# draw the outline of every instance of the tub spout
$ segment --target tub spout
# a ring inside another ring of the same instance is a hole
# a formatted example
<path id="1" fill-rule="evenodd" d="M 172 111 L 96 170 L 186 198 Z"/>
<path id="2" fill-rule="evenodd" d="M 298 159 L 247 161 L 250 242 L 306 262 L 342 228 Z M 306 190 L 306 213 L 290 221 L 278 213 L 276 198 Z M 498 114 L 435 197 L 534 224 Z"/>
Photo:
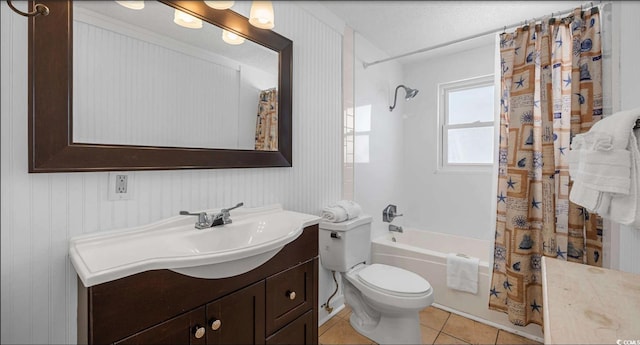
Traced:
<path id="1" fill-rule="evenodd" d="M 397 232 L 401 233 L 403 232 L 403 228 L 400 226 L 398 226 L 391 224 L 389 226 L 389 231 L 392 232 Z"/>

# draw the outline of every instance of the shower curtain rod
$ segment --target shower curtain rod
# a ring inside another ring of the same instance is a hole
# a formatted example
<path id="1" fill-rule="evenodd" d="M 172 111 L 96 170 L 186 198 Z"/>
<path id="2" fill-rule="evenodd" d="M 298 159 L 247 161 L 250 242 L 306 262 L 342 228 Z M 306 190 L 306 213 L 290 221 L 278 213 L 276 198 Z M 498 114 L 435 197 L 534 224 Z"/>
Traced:
<path id="1" fill-rule="evenodd" d="M 363 66 L 365 69 L 370 66 L 381 63 L 428 51 L 437 49 L 458 43 L 496 33 L 501 30 L 505 31 L 512 28 L 517 27 L 521 25 L 525 25 L 529 20 L 525 20 L 512 25 L 504 26 L 477 34 L 435 45 L 399 55 L 375 61 L 371 62 L 363 62 Z M 575 8 L 557 12 L 559 16 L 567 15 L 573 12 Z M 532 22 L 536 22 L 546 17 L 544 16 L 531 19 Z M 611 2 L 601 2 L 597 6 L 601 6 L 611 4 Z M 590 2 L 590 8 L 593 7 L 593 2 Z M 586 4 L 581 6 L 582 9 Z M 552 17 L 555 12 L 552 12 Z"/>

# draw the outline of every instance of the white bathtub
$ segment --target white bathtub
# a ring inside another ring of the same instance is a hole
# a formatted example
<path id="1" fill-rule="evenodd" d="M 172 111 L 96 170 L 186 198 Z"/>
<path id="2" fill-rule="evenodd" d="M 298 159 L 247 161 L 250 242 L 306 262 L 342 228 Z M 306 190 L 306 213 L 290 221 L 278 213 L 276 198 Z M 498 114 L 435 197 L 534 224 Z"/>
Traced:
<path id="1" fill-rule="evenodd" d="M 376 238 L 372 242 L 372 263 L 381 263 L 403 268 L 418 274 L 428 280 L 434 291 L 435 302 L 436 306 L 517 334 L 542 342 L 542 331 L 540 326 L 531 324 L 526 327 L 515 326 L 509 322 L 506 314 L 488 309 L 489 294 L 491 279 L 492 245 L 490 241 L 420 230 L 404 227 L 403 233 L 392 233 Z M 446 257 L 448 253 L 460 253 L 480 259 L 478 293 L 474 295 L 466 292 L 462 292 L 448 288 L 446 284 Z M 396 239 L 395 243 L 392 238 Z"/>

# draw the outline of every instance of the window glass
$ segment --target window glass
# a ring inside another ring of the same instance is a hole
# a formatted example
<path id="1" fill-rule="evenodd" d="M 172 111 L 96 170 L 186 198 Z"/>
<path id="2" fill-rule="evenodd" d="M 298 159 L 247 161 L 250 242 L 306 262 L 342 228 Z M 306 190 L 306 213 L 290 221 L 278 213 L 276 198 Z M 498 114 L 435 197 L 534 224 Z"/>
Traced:
<path id="1" fill-rule="evenodd" d="M 477 170 L 490 171 L 494 161 L 495 123 L 495 87 L 493 76 L 489 75 L 466 80 L 444 83 L 439 85 L 440 105 L 439 109 L 440 127 L 439 136 L 440 150 L 438 154 L 439 168 L 445 171 L 459 171 L 464 172 Z"/>
<path id="2" fill-rule="evenodd" d="M 480 127 L 470 128 L 448 129 L 448 164 L 492 164 L 493 160 L 493 139 L 494 129 L 492 125 L 491 127 Z"/>
<path id="3" fill-rule="evenodd" d="M 472 123 L 478 121 L 483 122 L 490 121 L 494 121 L 494 85 L 489 85 L 448 92 L 448 123 L 453 124 Z"/>

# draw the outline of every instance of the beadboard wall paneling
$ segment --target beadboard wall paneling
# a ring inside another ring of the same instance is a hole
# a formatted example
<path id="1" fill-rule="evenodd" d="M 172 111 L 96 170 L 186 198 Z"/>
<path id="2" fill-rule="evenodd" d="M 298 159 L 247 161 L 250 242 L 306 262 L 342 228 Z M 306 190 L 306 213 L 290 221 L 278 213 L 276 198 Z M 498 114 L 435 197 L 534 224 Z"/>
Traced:
<path id="1" fill-rule="evenodd" d="M 0 3 L 1 27 L 1 165 L 1 253 L 2 257 L 1 308 L 1 343 L 37 343 L 56 344 L 76 342 L 76 274 L 68 259 L 68 241 L 72 236 L 140 225 L 175 215 L 181 210 L 195 210 L 232 205 L 243 200 L 248 207 L 279 203 L 288 209 L 318 215 L 323 206 L 341 198 L 341 35 L 292 3 L 276 1 L 277 24 L 275 30 L 294 41 L 293 103 L 293 168 L 162 171 L 135 172 L 133 200 L 107 201 L 108 172 L 90 173 L 27 174 L 27 20 Z M 331 285 L 325 272 L 320 273 L 320 300 L 326 299 L 332 291 L 321 287 Z"/>
<path id="2" fill-rule="evenodd" d="M 241 74 L 249 70 L 236 63 L 234 67 L 196 49 L 184 49 L 184 44 L 167 39 L 155 38 L 159 44 L 136 38 L 134 33 L 124 34 L 96 25 L 74 20 L 74 89 L 73 107 L 74 113 L 74 142 L 110 144 L 252 149 L 255 145 L 253 139 L 260 89 L 247 84 L 241 86 L 241 81 L 248 82 Z M 277 76 L 264 73 L 259 78 L 271 81 L 270 87 L 277 86 Z M 253 106 L 247 106 L 240 112 L 240 99 Z M 239 139 L 247 137 L 252 139 L 240 145 Z M 241 122 L 245 127 L 239 128 Z"/>

